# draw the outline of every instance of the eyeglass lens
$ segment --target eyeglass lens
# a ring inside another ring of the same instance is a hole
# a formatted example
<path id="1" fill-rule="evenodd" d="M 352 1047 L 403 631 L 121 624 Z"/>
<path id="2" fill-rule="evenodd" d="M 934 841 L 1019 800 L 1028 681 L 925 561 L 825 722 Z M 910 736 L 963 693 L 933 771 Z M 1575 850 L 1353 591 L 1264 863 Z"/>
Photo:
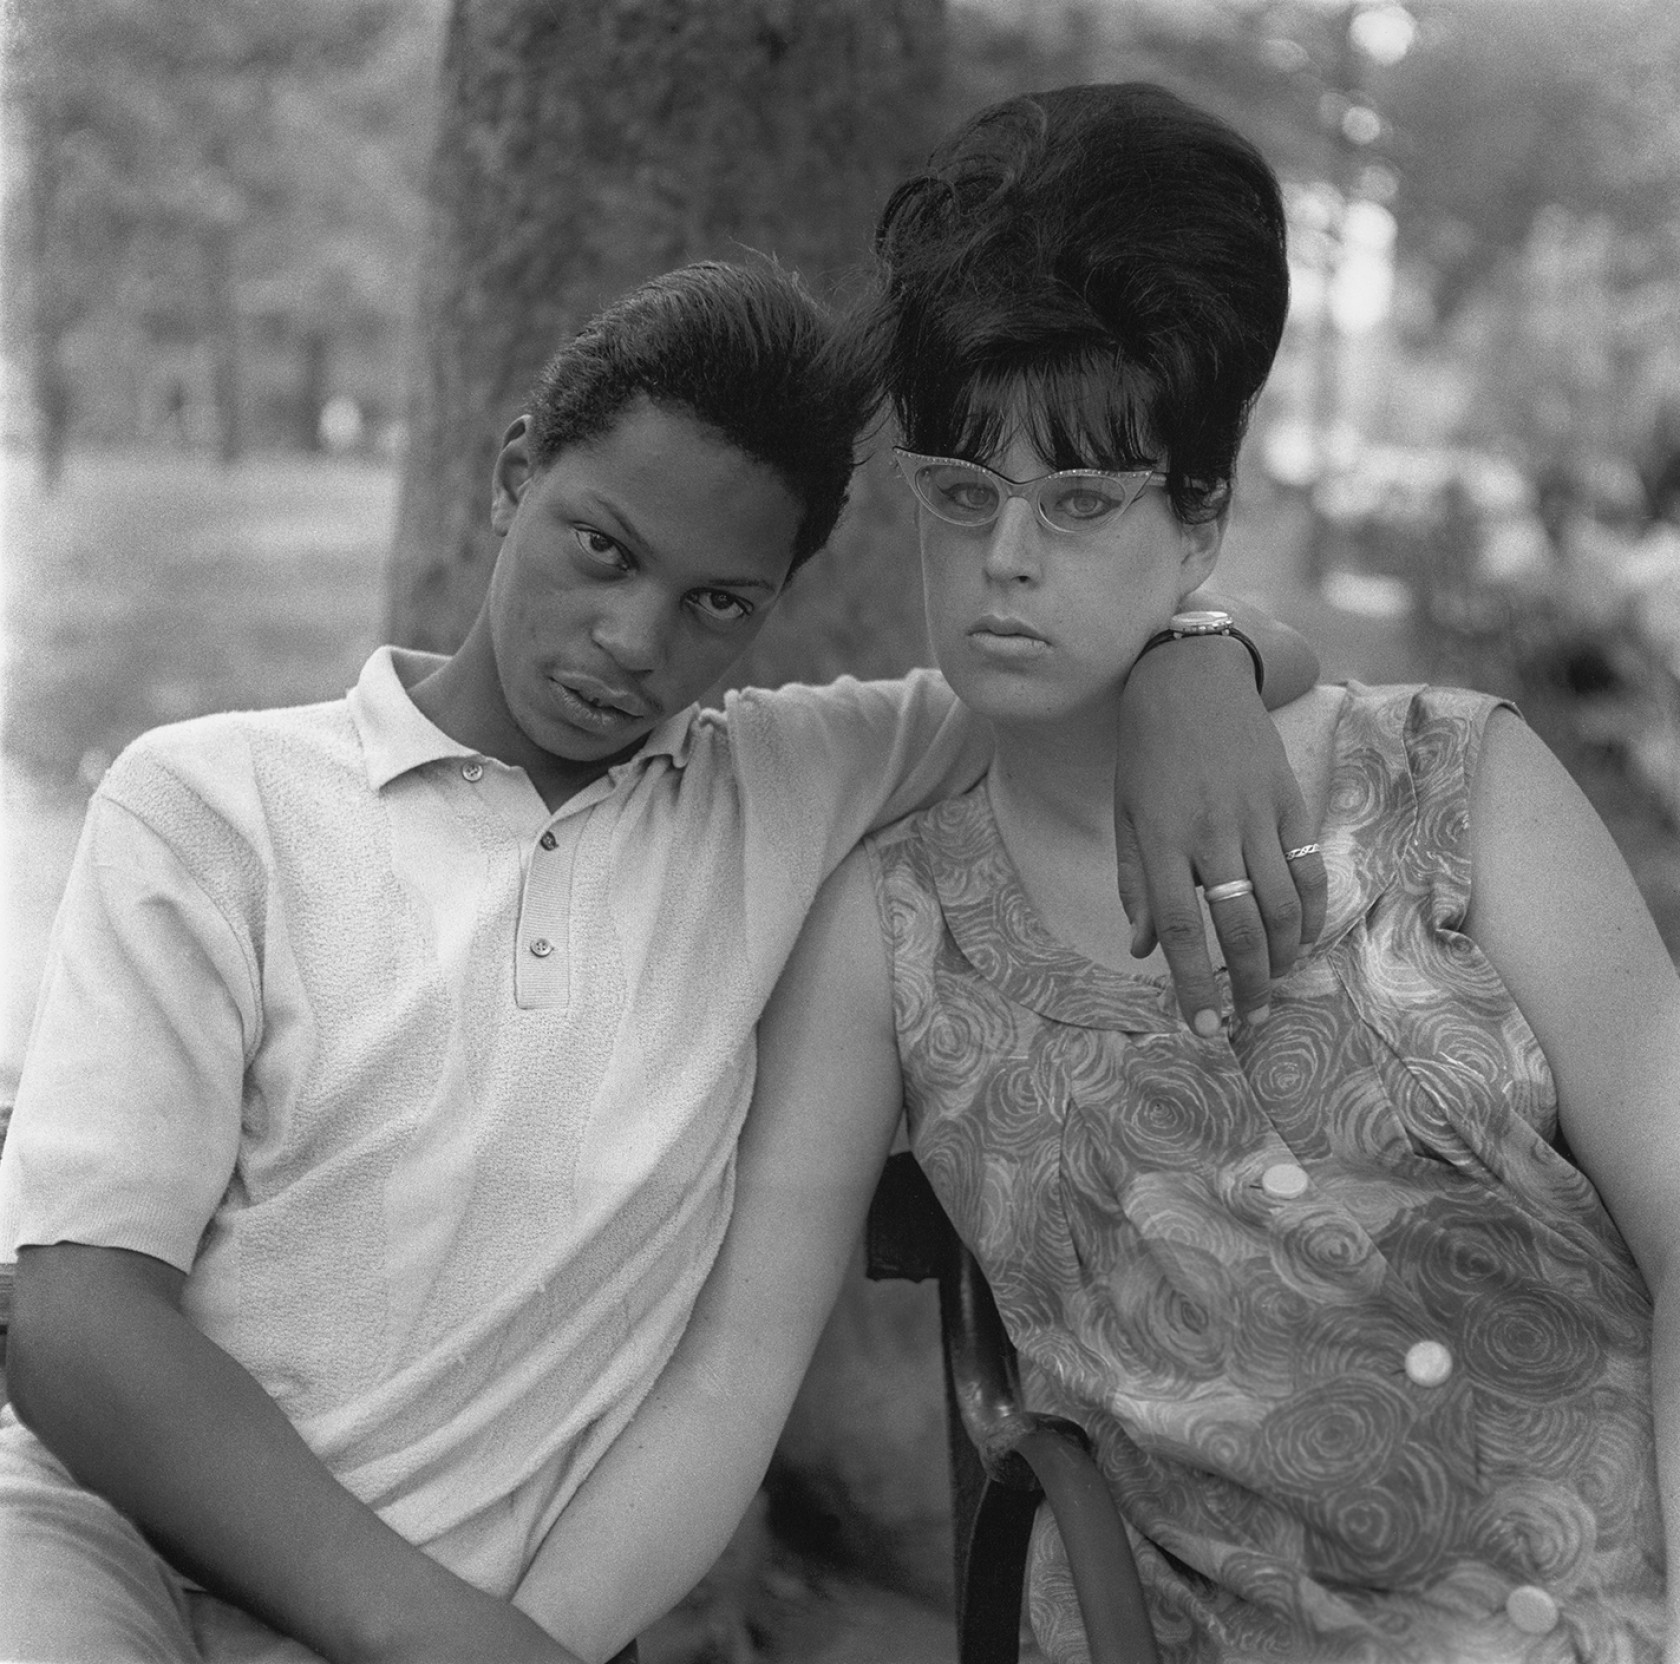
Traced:
<path id="1" fill-rule="evenodd" d="M 1041 518 L 1063 531 L 1082 531 L 1125 509 L 1142 490 L 1148 476 L 1132 478 L 1091 471 L 1057 473 L 1013 489 L 1002 478 L 976 465 L 944 461 L 916 465 L 910 478 L 918 496 L 934 514 L 954 524 L 982 527 L 997 518 L 1008 495 L 1028 496 Z"/>

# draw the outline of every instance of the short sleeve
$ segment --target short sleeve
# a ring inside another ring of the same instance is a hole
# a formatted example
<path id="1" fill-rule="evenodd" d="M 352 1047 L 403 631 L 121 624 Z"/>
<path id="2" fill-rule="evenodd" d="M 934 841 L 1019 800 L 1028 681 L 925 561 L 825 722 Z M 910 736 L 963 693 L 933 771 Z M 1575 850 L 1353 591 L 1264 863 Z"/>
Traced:
<path id="1" fill-rule="evenodd" d="M 1469 908 L 1472 876 L 1470 825 L 1472 789 L 1487 724 L 1495 710 L 1507 709 L 1520 718 L 1521 714 L 1509 700 L 1460 689 L 1428 687 L 1419 690 L 1406 707 L 1403 737 L 1406 776 L 1414 800 L 1414 834 L 1399 864 L 1408 889 L 1430 898 L 1431 917 L 1436 928 L 1461 929 Z"/>
<path id="2" fill-rule="evenodd" d="M 0 1256 L 13 1257 L 18 1246 L 73 1241 L 139 1251 L 190 1271 L 203 1232 L 231 1179 L 239 1142 L 245 1064 L 258 1034 L 260 1008 L 252 947 L 167 841 L 131 811 L 101 792 L 91 803 L 58 918 L 0 1171 Z"/>
<path id="3" fill-rule="evenodd" d="M 727 708 L 731 743 L 754 817 L 771 823 L 812 854 L 825 878 L 865 835 L 971 787 L 982 775 L 992 754 L 989 731 L 960 705 L 941 676 L 925 669 L 898 680 L 863 682 L 849 677 L 821 687 L 797 685 L 730 695 Z"/>

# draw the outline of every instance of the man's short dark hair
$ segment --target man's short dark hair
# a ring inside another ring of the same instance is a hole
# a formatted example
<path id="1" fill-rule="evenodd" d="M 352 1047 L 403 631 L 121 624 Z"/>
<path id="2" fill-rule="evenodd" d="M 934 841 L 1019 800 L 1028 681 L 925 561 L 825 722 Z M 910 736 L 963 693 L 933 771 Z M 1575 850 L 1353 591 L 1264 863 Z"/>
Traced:
<path id="1" fill-rule="evenodd" d="M 922 453 L 983 459 L 1000 448 L 1011 420 L 1023 418 L 1025 435 L 1053 468 L 1167 466 L 1173 509 L 1184 522 L 1215 518 L 1226 505 L 1246 423 L 1281 339 L 1289 299 L 1284 214 L 1276 177 L 1256 149 L 1225 123 L 1155 85 L 1131 83 L 1072 87 L 1011 99 L 976 116 L 934 152 L 925 171 L 897 188 L 883 212 L 876 235 L 883 298 L 877 322 L 883 378 L 908 446 Z"/>
<path id="2" fill-rule="evenodd" d="M 531 392 L 529 442 L 534 466 L 543 468 L 564 450 L 600 437 L 641 396 L 662 408 L 685 412 L 742 452 L 771 467 L 803 506 L 792 559 L 795 569 L 825 544 L 844 506 L 856 461 L 859 435 L 877 403 L 872 369 L 857 337 L 807 291 L 796 275 L 767 258 L 746 263 L 698 262 L 651 279 L 602 310 L 552 358 Z"/>

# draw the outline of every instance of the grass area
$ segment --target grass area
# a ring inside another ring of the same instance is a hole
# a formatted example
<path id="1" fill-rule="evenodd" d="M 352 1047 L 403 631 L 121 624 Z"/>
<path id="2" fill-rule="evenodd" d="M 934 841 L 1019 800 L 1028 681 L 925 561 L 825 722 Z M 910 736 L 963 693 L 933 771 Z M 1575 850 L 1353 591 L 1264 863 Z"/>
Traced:
<path id="1" fill-rule="evenodd" d="M 60 788 L 94 778 L 123 745 L 147 727 L 210 711 L 287 704 L 333 696 L 345 690 L 381 633 L 385 559 L 394 504 L 394 474 L 383 465 L 269 456 L 224 469 L 182 452 L 75 457 L 57 494 L 42 498 L 23 459 L 5 459 L 5 694 L 0 743 L 7 765 Z"/>

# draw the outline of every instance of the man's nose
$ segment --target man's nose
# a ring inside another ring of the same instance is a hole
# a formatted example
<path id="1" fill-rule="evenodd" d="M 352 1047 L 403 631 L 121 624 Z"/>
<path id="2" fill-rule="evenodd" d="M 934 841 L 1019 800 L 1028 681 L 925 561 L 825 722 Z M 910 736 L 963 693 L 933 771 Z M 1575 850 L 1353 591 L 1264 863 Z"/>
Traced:
<path id="1" fill-rule="evenodd" d="M 665 651 L 668 622 L 662 598 L 652 585 L 632 584 L 616 588 L 604 603 L 591 632 L 591 640 L 625 672 L 636 675 L 648 675 L 660 666 Z"/>

